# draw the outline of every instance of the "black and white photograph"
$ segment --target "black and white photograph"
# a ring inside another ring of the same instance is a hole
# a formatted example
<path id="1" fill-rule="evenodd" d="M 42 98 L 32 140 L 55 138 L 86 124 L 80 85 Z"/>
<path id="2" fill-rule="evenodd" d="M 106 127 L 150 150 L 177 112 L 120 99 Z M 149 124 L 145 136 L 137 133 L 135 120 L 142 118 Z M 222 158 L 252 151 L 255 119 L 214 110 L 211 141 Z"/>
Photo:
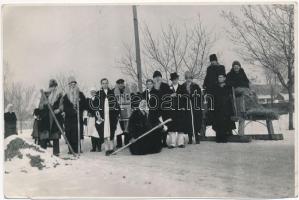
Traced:
<path id="1" fill-rule="evenodd" d="M 93 198 L 185 198 L 274 199 L 298 197 L 297 167 L 298 121 L 297 113 L 298 79 L 297 75 L 298 1 L 241 2 L 194 2 L 150 3 L 140 2 L 111 3 L 13 3 L 3 3 L 1 7 L 2 44 L 1 123 L 3 150 L 3 193 L 2 198 L 48 199 Z"/>

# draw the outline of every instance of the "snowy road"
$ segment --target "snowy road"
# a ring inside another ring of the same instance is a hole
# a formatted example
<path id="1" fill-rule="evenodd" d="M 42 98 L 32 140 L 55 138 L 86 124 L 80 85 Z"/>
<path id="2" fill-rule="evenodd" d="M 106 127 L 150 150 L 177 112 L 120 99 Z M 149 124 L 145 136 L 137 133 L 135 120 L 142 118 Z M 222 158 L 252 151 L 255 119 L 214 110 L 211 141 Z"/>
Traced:
<path id="1" fill-rule="evenodd" d="M 85 138 L 84 143 L 84 152 L 79 160 L 70 161 L 72 165 L 65 166 L 27 173 L 20 172 L 5 174 L 4 181 L 4 192 L 7 197 L 60 197 L 64 196 L 83 197 L 126 196 L 184 197 L 258 197 L 271 198 L 294 197 L 294 132 L 284 130 L 285 139 L 281 141 L 253 141 L 249 143 L 237 143 L 217 144 L 213 142 L 203 142 L 198 145 L 189 145 L 184 149 L 165 149 L 159 154 L 143 156 L 131 156 L 127 150 L 115 156 L 106 157 L 103 152 L 90 153 L 90 138 Z M 61 139 L 62 152 L 66 152 L 66 146 Z M 24 134 L 24 137 L 29 137 L 29 134 Z M 61 157 L 67 156 L 64 153 Z"/>

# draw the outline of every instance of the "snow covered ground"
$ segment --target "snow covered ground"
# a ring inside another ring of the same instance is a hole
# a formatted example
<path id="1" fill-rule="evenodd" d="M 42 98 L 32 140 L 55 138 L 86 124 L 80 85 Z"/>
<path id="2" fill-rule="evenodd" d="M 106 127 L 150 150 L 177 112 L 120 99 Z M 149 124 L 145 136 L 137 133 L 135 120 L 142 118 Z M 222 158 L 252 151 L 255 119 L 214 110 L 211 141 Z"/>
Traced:
<path id="1" fill-rule="evenodd" d="M 282 116 L 278 123 L 274 122 L 275 131 L 284 134 L 284 140 L 278 141 L 253 141 L 249 143 L 237 143 L 217 144 L 213 142 L 202 142 L 198 145 L 189 145 L 184 149 L 164 149 L 158 154 L 142 156 L 133 156 L 126 150 L 114 156 L 106 157 L 103 152 L 90 153 L 91 144 L 89 138 L 84 138 L 83 150 L 84 152 L 78 160 L 67 160 L 68 165 L 59 165 L 55 168 L 23 171 L 11 170 L 10 161 L 5 162 L 4 193 L 6 197 L 25 197 L 29 198 L 48 197 L 65 197 L 69 196 L 76 197 L 131 196 L 178 197 L 250 197 L 271 198 L 294 197 L 294 131 L 287 131 L 287 116 Z M 266 128 L 257 123 L 250 123 L 246 129 L 251 133 L 266 133 Z M 61 143 L 61 158 L 68 158 L 66 145 L 62 138 Z M 24 139 L 32 141 L 29 130 L 20 135 Z M 213 131 L 209 130 L 209 135 L 214 135 Z"/>

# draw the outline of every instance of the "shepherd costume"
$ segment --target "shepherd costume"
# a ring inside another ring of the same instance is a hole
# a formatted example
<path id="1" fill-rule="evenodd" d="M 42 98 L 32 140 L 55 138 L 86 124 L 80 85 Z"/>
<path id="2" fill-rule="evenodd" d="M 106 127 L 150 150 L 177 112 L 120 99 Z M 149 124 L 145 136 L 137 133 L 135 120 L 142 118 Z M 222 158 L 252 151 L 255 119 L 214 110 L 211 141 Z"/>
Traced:
<path id="1" fill-rule="evenodd" d="M 192 82 L 189 86 L 186 82 L 182 85 L 183 91 L 182 102 L 184 102 L 183 108 L 185 108 L 184 123 L 183 127 L 185 134 L 188 134 L 189 140 L 189 144 L 192 144 L 192 137 L 194 134 L 196 143 L 199 144 L 200 142 L 199 132 L 200 132 L 202 120 L 201 103 L 201 88 L 197 84 Z"/>
<path id="2" fill-rule="evenodd" d="M 99 114 L 101 115 L 96 116 L 96 120 L 103 121 L 101 124 L 97 124 L 96 126 L 100 134 L 101 143 L 103 143 L 106 139 L 106 145 L 105 149 L 107 154 L 107 151 L 112 151 L 114 148 L 114 143 L 113 143 L 115 131 L 117 126 L 118 118 L 120 111 L 118 103 L 113 90 L 109 89 L 105 90 L 102 88 L 101 90 L 97 92 L 96 96 L 98 97 L 99 101 Z"/>
<path id="3" fill-rule="evenodd" d="M 59 139 L 61 138 L 61 134 L 59 129 L 51 113 L 50 112 L 47 104 L 46 102 L 47 100 L 55 113 L 56 110 L 55 116 L 61 127 L 63 122 L 62 111 L 60 105 L 60 104 L 62 97 L 62 93 L 58 90 L 56 81 L 54 80 L 50 80 L 49 88 L 50 87 L 54 87 L 52 90 L 47 93 L 47 99 L 43 99 L 42 95 L 41 100 L 39 106 L 39 117 L 40 117 L 38 129 L 42 132 L 42 136 L 39 137 L 41 137 L 40 144 L 43 148 L 47 148 L 47 143 L 49 140 L 53 140 L 53 154 L 57 156 L 58 156 L 60 152 L 59 143 Z"/>
<path id="4" fill-rule="evenodd" d="M 145 112 L 140 110 L 140 109 L 136 109 L 138 110 L 133 111 L 129 121 L 129 129 L 130 137 L 134 139 L 138 138 L 140 136 L 154 127 L 160 123 L 154 112 L 149 112 L 148 114 Z M 158 153 L 160 152 L 162 147 L 161 140 L 161 129 L 157 129 L 146 136 L 137 141 L 130 146 L 130 152 L 134 155 L 143 155 L 147 154 Z"/>
<path id="5" fill-rule="evenodd" d="M 179 145 L 177 146 L 183 148 L 185 144 L 184 141 L 184 123 L 183 119 L 185 118 L 185 114 L 186 112 L 183 106 L 186 100 L 182 98 L 183 93 L 184 95 L 184 90 L 183 86 L 179 84 L 175 85 L 171 84 L 170 86 L 171 94 L 171 99 L 172 105 L 171 103 L 171 108 L 169 111 L 169 116 L 172 120 L 168 125 L 168 129 L 170 141 L 170 145 L 169 148 L 172 148 L 176 146 L 176 142 Z M 170 76 L 171 76 L 170 80 L 178 79 L 179 75 L 176 73 L 171 73 Z"/>
<path id="6" fill-rule="evenodd" d="M 172 105 L 166 102 L 168 101 L 171 100 L 170 94 L 173 92 L 170 90 L 170 86 L 166 83 L 162 82 L 159 83 L 161 84 L 155 83 L 154 82 L 154 87 L 157 92 L 158 98 L 158 103 L 160 111 L 163 121 L 167 120 L 170 116 L 169 115 L 169 107 Z M 162 139 L 163 147 L 167 147 L 166 138 L 167 140 L 168 131 L 164 131 L 163 129 L 162 135 Z M 162 75 L 159 71 L 155 71 L 153 75 L 153 79 L 154 78 L 159 76 L 162 77 Z"/>
<path id="7" fill-rule="evenodd" d="M 86 121 L 86 135 L 90 137 L 91 137 L 91 139 L 92 147 L 91 152 L 95 152 L 96 151 L 101 152 L 101 146 L 100 131 L 97 126 L 98 123 L 103 123 L 101 122 L 96 122 L 96 115 L 99 115 L 99 111 L 96 110 L 96 106 L 97 107 L 99 102 L 97 98 L 98 97 L 89 97 L 91 98 L 87 98 L 87 110 L 84 121 Z"/>
<path id="8" fill-rule="evenodd" d="M 9 109 L 11 106 L 12 108 L 12 104 L 9 104 L 6 109 L 6 112 L 4 114 L 4 121 L 5 129 L 4 138 L 8 137 L 12 135 L 17 135 L 17 118 L 15 113 L 14 112 L 10 112 Z"/>
<path id="9" fill-rule="evenodd" d="M 128 126 L 129 118 L 131 114 L 131 99 L 130 90 L 126 87 L 123 89 L 121 89 L 117 87 L 115 87 L 114 92 L 115 96 L 120 107 L 120 117 L 119 122 L 121 129 L 122 133 L 118 134 L 117 137 L 117 148 L 119 148 L 123 146 L 122 137 L 123 134 L 124 136 L 124 141 L 125 145 L 129 143 Z M 122 80 L 124 79 L 119 79 L 117 83 L 117 84 L 125 82 Z"/>
<path id="10" fill-rule="evenodd" d="M 232 131 L 232 129 L 235 129 L 235 125 L 234 121 L 232 121 L 230 117 L 234 115 L 233 110 L 231 94 L 232 94 L 232 88 L 225 84 L 222 86 L 218 85 L 215 89 L 215 96 L 214 100 L 215 108 L 215 114 L 213 123 L 212 127 L 214 131 L 215 129 L 216 135 L 216 142 L 227 142 L 227 137 L 228 133 Z"/>
<path id="11" fill-rule="evenodd" d="M 69 142 L 75 153 L 78 153 L 78 142 L 80 142 L 80 147 L 81 145 L 81 141 L 78 141 L 78 124 L 77 111 L 79 110 L 79 116 L 80 135 L 80 139 L 84 139 L 83 134 L 83 111 L 86 110 L 86 99 L 84 95 L 80 90 L 79 92 L 79 88 L 77 86 L 74 88 L 68 88 L 68 89 L 67 93 L 63 96 L 61 103 L 62 108 L 65 114 L 65 128 L 66 136 Z M 69 83 L 70 83 L 76 80 L 74 78 L 70 78 Z M 79 100 L 79 109 L 77 105 L 77 104 Z"/>

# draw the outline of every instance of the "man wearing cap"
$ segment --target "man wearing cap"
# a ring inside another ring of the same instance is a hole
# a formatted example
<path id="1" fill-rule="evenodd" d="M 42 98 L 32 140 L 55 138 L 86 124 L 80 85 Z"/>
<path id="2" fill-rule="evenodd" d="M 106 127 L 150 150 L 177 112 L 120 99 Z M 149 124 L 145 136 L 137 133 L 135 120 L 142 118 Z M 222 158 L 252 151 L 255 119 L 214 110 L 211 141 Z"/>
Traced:
<path id="1" fill-rule="evenodd" d="M 123 145 L 122 137 L 124 134 L 124 141 L 125 145 L 129 143 L 128 126 L 129 118 L 131 114 L 131 97 L 129 88 L 125 86 L 125 81 L 122 79 L 118 79 L 116 82 L 116 86 L 114 89 L 114 94 L 120 107 L 120 115 L 119 122 L 121 129 L 122 133 L 118 134 L 117 137 L 117 148 L 121 148 Z"/>
<path id="2" fill-rule="evenodd" d="M 53 155 L 54 155 L 58 156 L 60 152 L 59 144 L 59 140 L 61 136 L 61 134 L 57 125 L 53 117 L 49 111 L 47 104 L 47 102 L 49 103 L 53 110 L 55 114 L 55 116 L 61 127 L 63 122 L 62 111 L 60 107 L 60 102 L 62 98 L 62 92 L 58 89 L 58 85 L 56 80 L 52 78 L 49 82 L 49 88 L 47 92 L 46 99 L 42 96 L 39 105 L 39 114 L 40 118 L 38 128 L 39 126 L 39 131 L 43 133 L 41 133 L 39 138 L 40 140 L 40 144 L 42 148 L 47 148 L 47 141 L 49 140 L 53 140 Z"/>
<path id="3" fill-rule="evenodd" d="M 167 102 L 166 102 L 169 98 L 170 100 L 170 95 L 172 92 L 170 89 L 169 85 L 166 83 L 162 82 L 162 75 L 160 71 L 155 71 L 153 74 L 154 87 L 157 92 L 158 96 L 158 104 L 160 111 L 161 117 L 160 119 L 164 121 L 168 119 L 169 117 L 169 106 Z M 164 129 L 164 130 L 162 133 L 162 143 L 163 147 L 167 147 L 167 141 L 166 143 L 167 135 L 167 127 L 165 124 Z"/>
<path id="4" fill-rule="evenodd" d="M 171 110 L 169 111 L 169 115 L 170 117 L 173 121 L 168 124 L 168 127 L 170 142 L 169 148 L 171 149 L 176 147 L 176 143 L 180 149 L 185 147 L 184 138 L 184 130 L 183 128 L 184 124 L 183 122 L 185 110 L 184 111 L 181 107 L 182 101 L 181 95 L 183 94 L 183 89 L 182 85 L 179 84 L 179 75 L 175 72 L 170 74 L 171 85 L 170 85 L 172 105 L 171 106 Z"/>
<path id="5" fill-rule="evenodd" d="M 65 115 L 65 128 L 66 136 L 71 146 L 75 153 L 81 152 L 81 145 L 81 141 L 78 140 L 78 134 L 80 134 L 80 140 L 83 139 L 83 111 L 86 110 L 86 99 L 84 95 L 79 89 L 77 82 L 73 76 L 68 77 L 68 86 L 66 90 L 66 94 L 63 97 L 61 103 L 61 109 L 64 111 Z M 80 128 L 80 133 L 78 130 L 78 125 Z M 79 120 L 77 116 L 79 111 Z M 80 149 L 78 149 L 78 145 L 79 147 Z"/>
<path id="6" fill-rule="evenodd" d="M 189 71 L 185 72 L 185 82 L 182 86 L 184 95 L 182 99 L 186 99 L 184 107 L 185 107 L 185 111 L 184 126 L 184 130 L 185 134 L 188 134 L 189 140 L 189 144 L 190 144 L 194 143 L 192 139 L 194 134 L 196 144 L 200 144 L 200 139 L 199 134 L 201 126 L 202 121 L 201 102 L 201 89 L 198 84 L 194 83 L 193 81 L 193 77 L 192 72 Z"/>

